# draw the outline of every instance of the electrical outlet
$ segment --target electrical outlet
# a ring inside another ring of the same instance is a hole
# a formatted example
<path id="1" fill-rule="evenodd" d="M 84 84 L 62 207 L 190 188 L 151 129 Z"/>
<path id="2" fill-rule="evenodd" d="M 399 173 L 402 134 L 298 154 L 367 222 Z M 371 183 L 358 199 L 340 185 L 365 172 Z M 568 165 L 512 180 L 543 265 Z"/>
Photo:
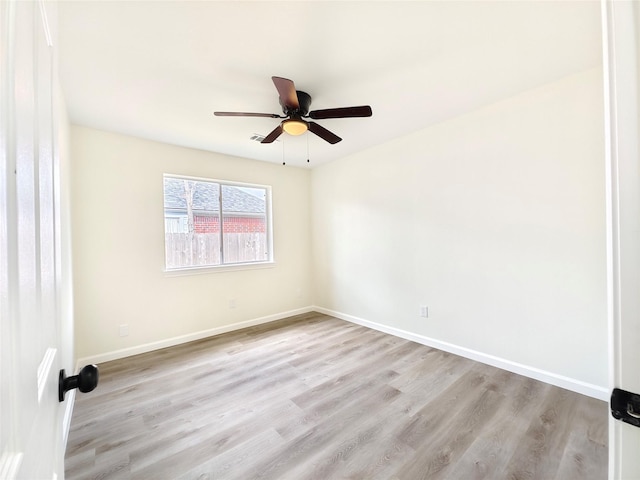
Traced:
<path id="1" fill-rule="evenodd" d="M 120 337 L 124 337 L 129 335 L 129 328 L 128 324 L 123 324 L 119 326 L 119 335 Z"/>
<path id="2" fill-rule="evenodd" d="M 419 309 L 419 316 L 421 317 L 428 318 L 428 307 L 425 305 L 421 305 Z"/>

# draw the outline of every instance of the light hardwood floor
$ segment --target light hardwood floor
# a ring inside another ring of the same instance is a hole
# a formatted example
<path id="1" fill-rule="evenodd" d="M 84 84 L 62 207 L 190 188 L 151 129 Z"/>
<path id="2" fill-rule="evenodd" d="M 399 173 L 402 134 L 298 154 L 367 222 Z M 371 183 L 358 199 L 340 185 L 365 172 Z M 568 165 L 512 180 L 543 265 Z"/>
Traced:
<path id="1" fill-rule="evenodd" d="M 422 479 L 594 480 L 607 478 L 607 403 L 321 314 L 313 313 L 99 365 L 101 382 L 94 392 L 77 395 L 66 454 L 66 479 L 276 479 L 280 480 L 373 479 L 415 480 Z"/>

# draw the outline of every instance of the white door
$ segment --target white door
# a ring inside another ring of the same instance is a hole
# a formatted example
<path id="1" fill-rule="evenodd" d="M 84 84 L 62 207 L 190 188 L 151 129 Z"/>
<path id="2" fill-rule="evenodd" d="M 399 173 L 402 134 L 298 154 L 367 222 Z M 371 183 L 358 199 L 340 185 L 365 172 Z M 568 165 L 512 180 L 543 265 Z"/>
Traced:
<path id="1" fill-rule="evenodd" d="M 607 140 L 608 216 L 608 247 L 610 342 L 610 387 L 640 394 L 640 131 L 639 113 L 640 109 L 640 69 L 640 2 L 602 0 L 604 53 Z M 617 480 L 640 480 L 640 428 L 614 419 L 610 417 L 609 439 L 610 445 L 610 478 Z"/>
<path id="2" fill-rule="evenodd" d="M 63 265 L 61 261 L 60 188 L 58 164 L 57 125 L 55 118 L 55 64 L 47 11 L 56 14 L 52 2 L 2 0 L 0 4 L 0 85 L 1 90 L 0 133 L 0 327 L 0 479 L 48 479 L 63 478 L 64 430 L 62 426 L 66 403 L 59 403 L 57 390 L 59 370 L 70 356 L 60 326 L 60 316 L 64 297 Z"/>

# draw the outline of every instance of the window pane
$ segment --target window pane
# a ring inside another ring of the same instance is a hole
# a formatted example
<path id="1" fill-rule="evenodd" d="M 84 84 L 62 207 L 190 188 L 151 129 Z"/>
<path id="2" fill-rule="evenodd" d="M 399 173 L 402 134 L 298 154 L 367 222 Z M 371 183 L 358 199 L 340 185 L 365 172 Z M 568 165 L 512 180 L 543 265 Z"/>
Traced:
<path id="1" fill-rule="evenodd" d="M 220 243 L 220 201 L 219 197 L 220 185 L 214 182 L 200 181 L 179 178 L 165 177 L 164 182 L 165 247 L 166 268 L 173 268 L 215 265 L 221 264 Z"/>
<path id="2" fill-rule="evenodd" d="M 240 186 L 222 185 L 223 230 L 223 251 L 225 264 L 264 261 L 269 260 L 267 238 L 267 192 L 265 188 Z"/>

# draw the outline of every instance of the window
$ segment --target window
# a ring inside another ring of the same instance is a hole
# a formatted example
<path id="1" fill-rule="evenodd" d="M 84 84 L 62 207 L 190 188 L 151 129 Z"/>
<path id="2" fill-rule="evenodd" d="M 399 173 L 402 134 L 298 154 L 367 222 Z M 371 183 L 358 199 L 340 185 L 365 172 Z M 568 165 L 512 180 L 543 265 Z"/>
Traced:
<path id="1" fill-rule="evenodd" d="M 272 261 L 270 234 L 270 187 L 196 178 L 164 175 L 165 263 L 167 270 L 243 264 Z"/>

